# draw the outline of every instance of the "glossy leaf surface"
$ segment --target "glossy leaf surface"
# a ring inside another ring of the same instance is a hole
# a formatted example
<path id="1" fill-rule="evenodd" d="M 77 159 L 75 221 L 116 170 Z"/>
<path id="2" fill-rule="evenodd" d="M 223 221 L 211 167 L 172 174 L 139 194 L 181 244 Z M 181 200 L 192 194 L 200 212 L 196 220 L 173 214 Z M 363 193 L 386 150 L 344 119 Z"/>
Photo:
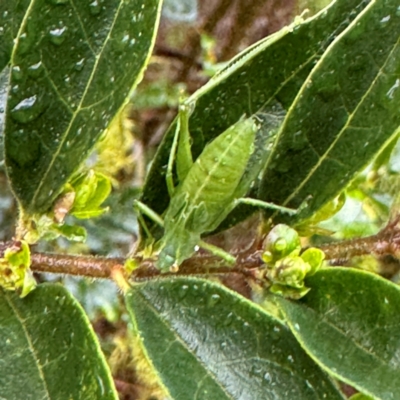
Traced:
<path id="1" fill-rule="evenodd" d="M 261 184 L 261 199 L 296 209 L 305 199 L 309 198 L 308 206 L 301 214 L 300 219 L 307 218 L 338 194 L 362 168 L 366 166 L 382 147 L 392 139 L 400 125 L 400 115 L 398 111 L 400 106 L 400 14 L 397 1 L 372 1 L 330 47 L 316 66 L 300 91 L 284 123 Z"/>
<path id="2" fill-rule="evenodd" d="M 346 27 L 369 2 L 368 0 L 336 0 L 327 9 L 300 25 L 288 27 L 261 41 L 240 54 L 223 70 L 211 79 L 209 83 L 192 95 L 188 101 L 195 107 L 189 121 L 189 127 L 193 142 L 192 149 L 194 158 L 198 157 L 207 142 L 216 137 L 246 114 L 249 116 L 261 111 L 269 114 L 272 118 L 280 119 L 283 112 L 288 110 L 309 73 L 328 46 Z M 146 204 L 160 214 L 164 211 L 168 203 L 168 194 L 165 182 L 165 167 L 167 163 L 175 128 L 174 123 L 167 134 L 157 154 L 147 179 L 142 200 Z M 255 207 L 240 206 L 241 211 L 235 219 L 240 220 L 253 211 Z M 268 154 L 262 156 L 267 158 Z"/>
<path id="3" fill-rule="evenodd" d="M 169 391 L 173 399 L 267 399 L 281 400 L 343 399 L 330 380 L 308 357 L 302 350 L 288 329 L 280 322 L 246 299 L 215 283 L 195 278 L 166 278 L 135 285 L 127 296 L 126 301 L 133 322 L 143 341 L 146 350 L 162 381 Z"/>
<path id="4" fill-rule="evenodd" d="M 63 399 L 103 399 L 116 400 L 118 397 L 115 391 L 109 371 L 89 322 L 81 307 L 62 286 L 45 284 L 38 287 L 24 299 L 20 299 L 16 294 L 8 292 L 0 292 L 0 330 L 2 339 L 0 346 L 0 394 L 2 399 L 12 400 Z"/>
<path id="5" fill-rule="evenodd" d="M 29 1 L 2 1 L 0 5 L 0 27 L 6 40 L 0 40 L 0 106 L 5 114 L 5 151 L 7 170 L 13 190 L 23 208 L 29 213 L 46 211 L 63 185 L 84 159 L 107 125 L 125 100 L 133 85 L 140 80 L 152 46 L 159 16 L 160 0 L 139 0 L 135 1 L 117 0 L 102 2 L 75 2 L 67 0 L 47 0 Z"/>
<path id="6" fill-rule="evenodd" d="M 337 268 L 321 270 L 306 280 L 306 285 L 312 289 L 303 299 L 297 302 L 291 302 L 282 298 L 277 298 L 277 302 L 280 306 L 293 332 L 305 350 L 322 366 L 337 377 L 376 399 L 393 400 L 400 398 L 400 331 L 399 326 L 400 290 L 398 286 L 375 275 L 357 270 Z"/>

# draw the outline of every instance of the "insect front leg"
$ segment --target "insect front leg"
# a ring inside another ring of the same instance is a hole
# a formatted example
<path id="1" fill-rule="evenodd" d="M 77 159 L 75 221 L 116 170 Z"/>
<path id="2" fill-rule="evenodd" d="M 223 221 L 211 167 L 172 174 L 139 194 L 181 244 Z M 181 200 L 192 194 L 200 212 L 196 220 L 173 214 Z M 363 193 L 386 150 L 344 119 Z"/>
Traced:
<path id="1" fill-rule="evenodd" d="M 179 107 L 179 115 L 175 131 L 168 162 L 166 176 L 166 182 L 170 198 L 172 198 L 175 191 L 175 186 L 173 180 L 173 167 L 176 159 L 176 169 L 179 182 L 183 182 L 186 176 L 193 164 L 193 161 L 191 151 L 189 127 L 189 119 L 190 109 L 189 105 L 182 103 Z"/>

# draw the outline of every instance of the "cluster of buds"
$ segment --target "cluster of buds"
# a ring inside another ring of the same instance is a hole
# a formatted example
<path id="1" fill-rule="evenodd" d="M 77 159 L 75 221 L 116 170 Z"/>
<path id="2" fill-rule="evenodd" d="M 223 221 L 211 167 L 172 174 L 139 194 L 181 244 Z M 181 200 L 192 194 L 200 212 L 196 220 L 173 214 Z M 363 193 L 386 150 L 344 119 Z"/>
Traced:
<path id="1" fill-rule="evenodd" d="M 263 278 L 270 282 L 271 285 L 269 289 L 272 293 L 279 294 L 291 298 L 298 299 L 304 296 L 310 289 L 305 286 L 305 278 L 315 273 L 323 265 L 325 254 L 320 249 L 314 248 L 309 248 L 302 252 L 300 240 L 298 233 L 287 225 L 279 224 L 274 227 L 269 233 L 264 241 L 262 259 L 266 265 Z"/>

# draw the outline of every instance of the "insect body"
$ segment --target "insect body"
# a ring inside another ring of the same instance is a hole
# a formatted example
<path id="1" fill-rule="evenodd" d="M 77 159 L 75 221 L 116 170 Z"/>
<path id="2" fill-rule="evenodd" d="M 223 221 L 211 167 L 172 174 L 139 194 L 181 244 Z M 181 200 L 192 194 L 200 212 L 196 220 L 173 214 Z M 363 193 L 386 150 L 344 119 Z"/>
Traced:
<path id="1" fill-rule="evenodd" d="M 202 153 L 192 165 L 183 181 L 177 188 L 172 197 L 164 218 L 165 236 L 161 239 L 158 265 L 161 270 L 168 270 L 171 266 L 180 264 L 194 253 L 195 246 L 199 244 L 201 234 L 213 231 L 236 205 L 235 200 L 244 196 L 249 188 L 239 184 L 253 150 L 253 144 L 257 130 L 257 124 L 254 118 L 242 119 L 228 129 L 206 146 Z"/>

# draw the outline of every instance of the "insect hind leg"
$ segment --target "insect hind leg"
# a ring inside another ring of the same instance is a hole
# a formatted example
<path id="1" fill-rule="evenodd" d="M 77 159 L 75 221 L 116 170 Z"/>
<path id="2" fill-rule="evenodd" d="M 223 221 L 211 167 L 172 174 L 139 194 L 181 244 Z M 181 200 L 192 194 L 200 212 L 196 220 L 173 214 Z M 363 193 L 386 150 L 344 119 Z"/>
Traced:
<path id="1" fill-rule="evenodd" d="M 268 209 L 270 210 L 274 210 L 291 215 L 295 215 L 300 213 L 306 206 L 307 205 L 306 203 L 302 203 L 298 209 L 294 209 L 274 204 L 275 203 L 266 202 L 261 200 L 250 198 L 240 198 L 236 200 L 236 204 L 245 204 L 260 208 Z"/>
<path id="2" fill-rule="evenodd" d="M 147 226 L 145 219 L 144 220 L 143 215 L 145 215 L 150 219 L 159 225 L 159 226 L 164 227 L 164 222 L 160 215 L 159 215 L 146 205 L 138 200 L 135 200 L 133 206 L 137 214 L 139 222 L 145 232 L 147 237 L 151 238 L 153 237 L 148 227 Z"/>

